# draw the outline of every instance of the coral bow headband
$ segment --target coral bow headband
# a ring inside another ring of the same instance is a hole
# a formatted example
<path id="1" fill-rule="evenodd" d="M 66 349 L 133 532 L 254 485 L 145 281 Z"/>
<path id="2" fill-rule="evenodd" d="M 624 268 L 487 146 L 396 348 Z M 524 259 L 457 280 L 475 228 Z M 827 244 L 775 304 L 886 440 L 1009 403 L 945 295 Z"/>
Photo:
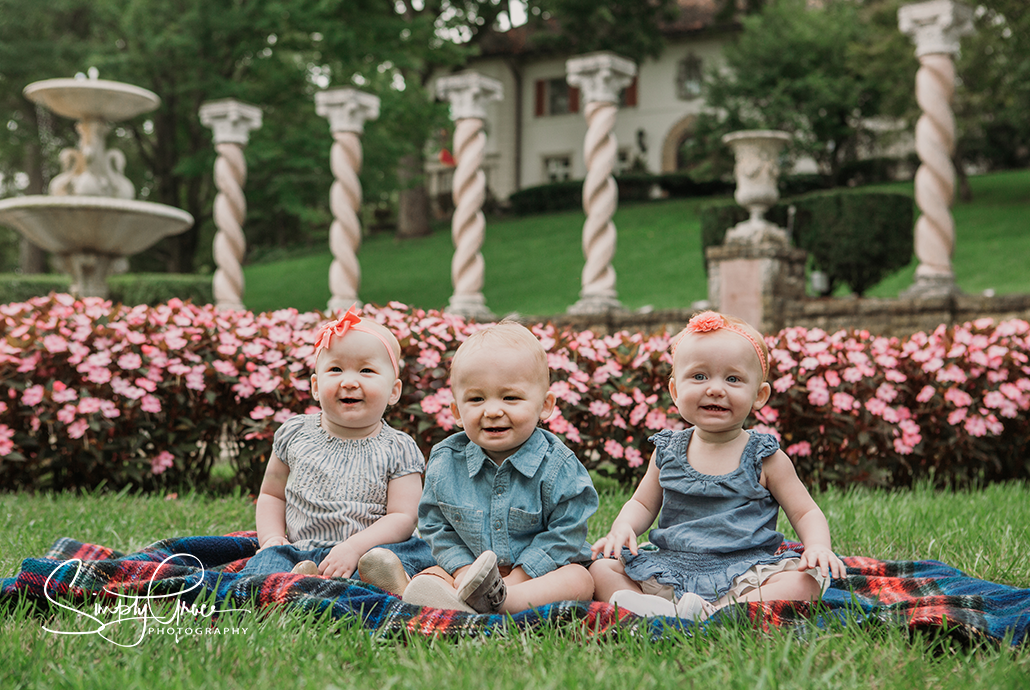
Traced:
<path id="1" fill-rule="evenodd" d="M 399 364 L 393 349 L 387 339 L 378 331 L 363 325 L 362 320 L 356 310 L 356 305 L 352 305 L 342 318 L 325 324 L 319 332 L 315 344 L 315 353 L 316 359 L 321 350 L 329 347 L 333 337 L 343 338 L 348 331 L 352 330 L 371 334 L 380 340 L 388 352 L 396 378 L 399 377 Z"/>
<path id="2" fill-rule="evenodd" d="M 684 336 L 687 332 L 698 333 L 705 333 L 720 330 L 727 330 L 738 334 L 747 339 L 754 347 L 762 368 L 763 376 L 768 375 L 768 364 L 760 346 L 753 336 L 740 326 L 730 323 L 721 315 L 713 311 L 704 311 L 691 318 L 684 330 Z M 675 351 L 682 337 L 682 335 L 673 347 L 672 353 L 675 357 Z"/>

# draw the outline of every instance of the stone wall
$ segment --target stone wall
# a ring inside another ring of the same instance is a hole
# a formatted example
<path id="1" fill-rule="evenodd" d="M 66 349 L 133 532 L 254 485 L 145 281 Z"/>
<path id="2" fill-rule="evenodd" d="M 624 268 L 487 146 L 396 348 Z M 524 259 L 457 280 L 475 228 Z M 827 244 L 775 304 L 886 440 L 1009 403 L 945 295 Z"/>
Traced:
<path id="1" fill-rule="evenodd" d="M 922 299 L 829 298 L 784 302 L 782 321 L 786 327 L 820 328 L 832 332 L 842 329 L 864 329 L 874 334 L 903 337 L 919 331 L 929 331 L 942 324 L 958 324 L 984 317 L 1000 320 L 1019 318 L 1030 321 L 1030 294 L 996 296 L 968 295 Z M 590 329 L 598 333 L 610 333 L 625 329 L 651 333 L 663 330 L 679 331 L 697 309 L 618 312 L 603 315 L 574 315 L 564 314 L 548 317 L 524 317 L 525 322 L 550 322 L 580 329 Z"/>

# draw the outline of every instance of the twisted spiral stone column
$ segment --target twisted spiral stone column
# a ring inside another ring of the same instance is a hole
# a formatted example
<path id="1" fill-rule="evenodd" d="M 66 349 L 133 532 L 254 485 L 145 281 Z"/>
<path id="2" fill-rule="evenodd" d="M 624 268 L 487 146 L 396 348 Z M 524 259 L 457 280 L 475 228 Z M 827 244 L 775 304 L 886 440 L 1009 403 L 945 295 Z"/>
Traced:
<path id="1" fill-rule="evenodd" d="M 330 154 L 330 164 L 334 179 L 330 192 L 330 207 L 333 217 L 329 233 L 330 248 L 334 258 L 329 270 L 329 284 L 332 297 L 327 305 L 330 311 L 345 309 L 357 302 L 361 275 L 357 254 L 362 239 L 360 222 L 357 213 L 362 201 L 362 191 L 358 176 L 361 169 L 363 157 L 360 140 L 356 132 L 333 132 L 334 141 Z"/>
<path id="2" fill-rule="evenodd" d="M 328 302 L 328 311 L 333 312 L 361 303 L 358 297 L 361 275 L 357 254 L 363 238 L 358 214 L 362 201 L 362 189 L 358 176 L 362 168 L 363 154 L 360 137 L 366 120 L 376 119 L 379 114 L 380 98 L 367 93 L 346 87 L 318 92 L 315 96 L 317 114 L 327 118 L 334 141 L 330 151 L 330 164 L 334 179 L 330 192 L 330 207 L 333 217 L 329 232 L 330 248 L 334 258 L 329 271 L 329 284 L 331 296 Z"/>
<path id="3" fill-rule="evenodd" d="M 456 123 L 453 144 L 453 153 L 456 165 L 452 183 L 452 197 L 455 208 L 452 218 L 452 235 L 455 251 L 452 261 L 452 281 L 454 289 L 446 311 L 463 317 L 486 321 L 495 318 L 486 305 L 482 289 L 484 281 L 485 263 L 480 252 L 485 236 L 485 219 L 481 209 L 486 195 L 486 176 L 482 169 L 486 145 L 486 137 L 483 131 L 487 103 L 502 98 L 502 84 L 498 81 L 471 70 L 439 79 L 436 84 L 438 97 L 450 101 L 452 116 Z"/>
<path id="4" fill-rule="evenodd" d="M 448 311 L 481 318 L 490 318 L 482 292 L 485 270 L 485 263 L 480 251 L 485 237 L 485 218 L 482 211 L 486 190 L 486 178 L 482 168 L 486 143 L 482 120 L 477 118 L 465 118 L 456 122 L 453 145 L 456 165 L 453 177 L 452 194 L 455 209 L 452 218 L 452 238 L 455 250 L 452 260 L 451 274 L 454 291 L 449 303 Z"/>
<path id="5" fill-rule="evenodd" d="M 587 129 L 584 145 L 584 158 L 587 170 L 583 191 L 583 208 L 586 215 L 583 230 L 583 248 L 585 260 L 579 301 L 567 310 L 572 314 L 595 314 L 621 309 L 615 287 L 616 275 L 612 266 L 617 238 L 616 227 L 612 221 L 618 202 L 617 185 L 612 175 L 617 154 L 617 143 L 614 132 L 620 90 L 631 83 L 637 67 L 631 61 L 611 53 L 601 52 L 573 58 L 566 62 L 567 82 L 582 89 Z"/>
<path id="6" fill-rule="evenodd" d="M 217 157 L 214 168 L 215 183 L 218 190 L 214 203 L 214 220 L 218 230 L 214 239 L 214 257 L 217 267 L 213 280 L 213 290 L 218 309 L 243 310 L 244 278 L 241 264 L 247 247 L 242 225 L 246 215 L 246 202 L 243 191 L 243 186 L 246 180 L 246 165 L 241 146 L 235 143 L 216 144 Z"/>
<path id="7" fill-rule="evenodd" d="M 243 224 L 246 213 L 246 200 L 243 192 L 247 171 L 243 150 L 249 139 L 249 131 L 261 127 L 262 120 L 260 108 L 232 99 L 222 99 L 203 103 L 199 112 L 201 123 L 213 130 L 213 140 L 218 154 L 214 168 L 214 177 L 218 193 L 215 198 L 213 216 L 218 230 L 214 239 L 213 253 L 217 268 L 213 280 L 213 290 L 217 308 L 227 310 L 243 310 L 244 280 L 242 266 L 246 245 Z"/>
<path id="8" fill-rule="evenodd" d="M 951 56 L 939 54 L 921 56 L 921 65 L 916 76 L 916 97 L 922 112 L 915 129 L 915 147 L 921 163 L 916 173 L 914 186 L 916 202 L 922 214 L 917 220 L 915 230 L 915 248 L 920 264 L 916 272 L 916 278 L 947 279 L 952 276 L 951 262 L 955 238 L 955 224 L 950 210 L 954 197 L 956 175 L 952 160 L 955 142 L 955 122 L 949 104 L 953 96 L 955 72 Z"/>
<path id="9" fill-rule="evenodd" d="M 617 141 L 612 132 L 616 121 L 617 109 L 613 103 L 595 101 L 587 104 L 585 110 L 588 127 L 584 145 L 584 155 L 587 171 L 583 192 L 583 209 L 586 215 L 582 240 L 585 263 L 582 273 L 581 301 L 576 309 L 586 307 L 609 306 L 616 309 L 619 305 L 615 288 L 616 276 L 612 263 L 615 254 L 617 235 L 615 224 L 611 220 L 618 206 L 618 189 L 612 174 L 617 154 Z"/>
<path id="10" fill-rule="evenodd" d="M 957 292 L 951 263 L 955 242 L 955 225 L 950 209 L 953 202 L 956 176 L 952 160 L 955 142 L 955 124 L 951 106 L 955 81 L 954 54 L 958 53 L 960 37 L 972 31 L 972 13 L 969 8 L 951 0 L 932 0 L 899 8 L 899 29 L 913 38 L 920 67 L 916 75 L 916 97 L 922 111 L 915 130 L 915 146 L 921 163 L 915 177 L 915 199 L 921 213 L 914 230 L 915 250 L 919 263 L 915 275 L 915 284 L 902 293 L 902 297 L 925 297 L 947 295 Z"/>

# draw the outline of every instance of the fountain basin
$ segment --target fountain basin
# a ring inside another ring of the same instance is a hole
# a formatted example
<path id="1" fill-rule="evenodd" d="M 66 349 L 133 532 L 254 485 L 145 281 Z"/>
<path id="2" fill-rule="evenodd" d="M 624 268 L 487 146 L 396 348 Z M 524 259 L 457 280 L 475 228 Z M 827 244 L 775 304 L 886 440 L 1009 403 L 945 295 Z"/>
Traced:
<path id="1" fill-rule="evenodd" d="M 97 79 L 54 78 L 35 82 L 24 88 L 23 92 L 26 98 L 63 117 L 76 120 L 99 120 L 109 122 L 119 122 L 156 109 L 160 104 L 160 98 L 150 90 L 123 83 Z"/>
<path id="2" fill-rule="evenodd" d="M 103 197 L 34 195 L 0 200 L 0 223 L 13 228 L 25 235 L 32 243 L 47 251 L 58 254 L 99 254 L 113 256 L 127 256 L 141 252 L 165 237 L 181 233 L 193 225 L 194 219 L 188 212 L 169 206 L 151 202 Z"/>

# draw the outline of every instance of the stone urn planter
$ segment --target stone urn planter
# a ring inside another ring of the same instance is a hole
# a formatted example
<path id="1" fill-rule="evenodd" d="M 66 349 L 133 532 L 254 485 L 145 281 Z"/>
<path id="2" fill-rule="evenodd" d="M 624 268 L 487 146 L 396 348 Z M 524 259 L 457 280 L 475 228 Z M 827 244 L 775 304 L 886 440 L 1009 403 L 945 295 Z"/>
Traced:
<path id="1" fill-rule="evenodd" d="M 723 137 L 723 142 L 733 149 L 735 157 L 735 167 L 736 189 L 734 199 L 750 212 L 750 218 L 727 231 L 724 242 L 728 244 L 758 244 L 768 242 L 787 244 L 788 240 L 785 230 L 765 220 L 764 213 L 779 200 L 777 184 L 780 171 L 779 155 L 792 137 L 786 132 L 770 130 L 747 130 L 729 133 Z"/>

